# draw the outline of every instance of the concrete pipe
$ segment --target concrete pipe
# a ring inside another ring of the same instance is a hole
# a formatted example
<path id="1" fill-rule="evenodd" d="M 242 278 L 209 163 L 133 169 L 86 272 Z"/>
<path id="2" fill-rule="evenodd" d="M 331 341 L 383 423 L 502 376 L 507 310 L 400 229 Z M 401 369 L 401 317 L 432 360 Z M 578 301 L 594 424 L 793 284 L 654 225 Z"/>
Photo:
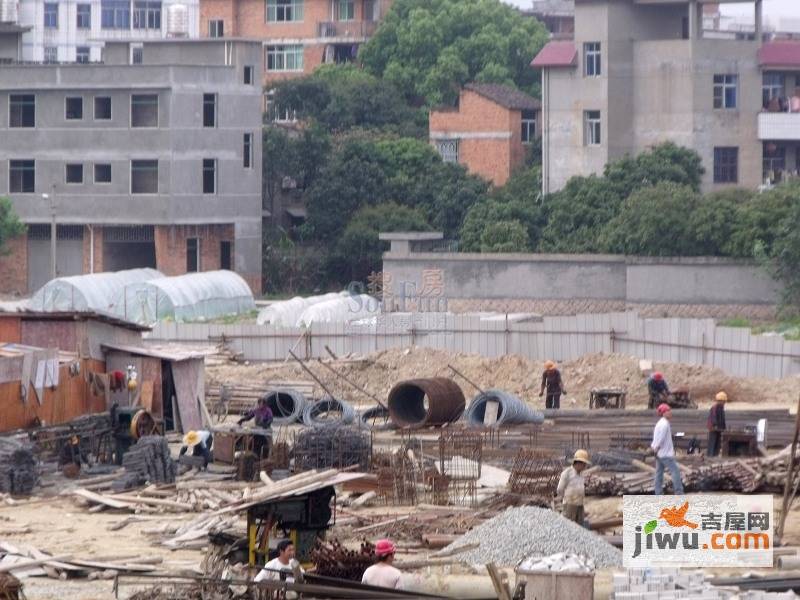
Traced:
<path id="1" fill-rule="evenodd" d="M 498 406 L 496 421 L 487 425 L 495 427 L 502 425 L 532 423 L 541 424 L 544 420 L 544 415 L 540 412 L 532 409 L 522 400 L 516 396 L 502 390 L 490 389 L 477 395 L 471 402 L 466 414 L 467 421 L 472 426 L 484 426 L 486 409 L 489 402 L 496 402 Z"/>
<path id="2" fill-rule="evenodd" d="M 416 427 L 441 425 L 458 420 L 464 412 L 465 404 L 465 397 L 460 387 L 450 379 L 444 378 L 428 378 L 403 381 L 395 385 L 390 392 L 388 398 L 388 407 L 391 420 L 398 427 Z"/>
<path id="3" fill-rule="evenodd" d="M 273 424 L 277 426 L 292 424 L 302 420 L 303 414 L 306 404 L 306 400 L 303 394 L 295 390 L 287 389 L 278 391 L 270 391 L 265 396 L 268 406 L 272 412 L 273 416 Z"/>

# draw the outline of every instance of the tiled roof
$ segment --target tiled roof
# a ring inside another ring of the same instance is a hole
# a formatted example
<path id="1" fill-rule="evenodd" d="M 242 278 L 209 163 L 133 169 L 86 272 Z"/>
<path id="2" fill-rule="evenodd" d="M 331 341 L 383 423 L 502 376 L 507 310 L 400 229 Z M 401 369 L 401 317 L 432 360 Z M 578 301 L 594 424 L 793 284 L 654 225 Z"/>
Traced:
<path id="1" fill-rule="evenodd" d="M 539 100 L 525 93 L 505 85 L 499 84 L 490 84 L 472 83 L 465 85 L 465 89 L 472 91 L 506 108 L 516 110 L 537 110 L 541 108 L 541 104 Z"/>
<path id="2" fill-rule="evenodd" d="M 764 43 L 758 52 L 759 63 L 763 66 L 784 67 L 800 67 L 800 42 L 796 41 L 778 41 Z"/>
<path id="3" fill-rule="evenodd" d="M 531 66 L 538 68 L 547 67 L 570 67 L 576 65 L 577 51 L 574 42 L 570 41 L 549 41 L 542 49 L 536 57 L 532 60 Z"/>

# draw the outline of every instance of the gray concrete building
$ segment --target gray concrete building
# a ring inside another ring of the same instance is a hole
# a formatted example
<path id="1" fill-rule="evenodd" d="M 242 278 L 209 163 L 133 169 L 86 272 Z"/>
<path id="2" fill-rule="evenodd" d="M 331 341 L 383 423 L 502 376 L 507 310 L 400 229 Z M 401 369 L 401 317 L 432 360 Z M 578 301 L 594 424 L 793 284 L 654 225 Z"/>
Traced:
<path id="1" fill-rule="evenodd" d="M 571 176 L 601 173 L 605 164 L 626 154 L 636 154 L 667 140 L 698 151 L 706 171 L 702 183 L 706 191 L 737 185 L 753 188 L 771 185 L 798 173 L 800 161 L 800 43 L 789 41 L 762 41 L 762 0 L 751 1 L 756 29 L 750 34 L 722 37 L 703 27 L 704 9 L 710 3 L 699 0 L 575 0 L 575 40 L 549 42 L 531 64 L 542 69 L 543 190 L 546 194 L 561 189 Z"/>
<path id="2" fill-rule="evenodd" d="M 196 40 L 105 43 L 101 64 L 35 64 L 18 62 L 21 49 L 20 32 L 0 28 L 0 197 L 8 196 L 21 219 L 28 225 L 27 234 L 9 243 L 10 254 L 0 257 L 0 291 L 31 292 L 52 277 L 51 226 L 56 221 L 56 275 L 65 275 L 152 266 L 169 275 L 223 268 L 239 272 L 258 294 L 261 290 L 261 87 L 258 75 L 263 69 L 261 43 L 242 40 Z"/>

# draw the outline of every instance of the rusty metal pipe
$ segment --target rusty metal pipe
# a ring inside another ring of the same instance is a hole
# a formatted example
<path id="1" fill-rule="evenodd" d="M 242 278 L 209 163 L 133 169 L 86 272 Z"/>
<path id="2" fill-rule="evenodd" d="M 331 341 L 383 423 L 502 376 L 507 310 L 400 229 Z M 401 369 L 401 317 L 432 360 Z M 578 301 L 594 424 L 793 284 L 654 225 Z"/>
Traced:
<path id="1" fill-rule="evenodd" d="M 391 420 L 397 427 L 416 427 L 441 425 L 459 420 L 465 409 L 465 397 L 460 387 L 450 379 L 444 378 L 429 378 L 409 380 L 400 382 L 393 387 L 388 396 L 388 407 Z"/>

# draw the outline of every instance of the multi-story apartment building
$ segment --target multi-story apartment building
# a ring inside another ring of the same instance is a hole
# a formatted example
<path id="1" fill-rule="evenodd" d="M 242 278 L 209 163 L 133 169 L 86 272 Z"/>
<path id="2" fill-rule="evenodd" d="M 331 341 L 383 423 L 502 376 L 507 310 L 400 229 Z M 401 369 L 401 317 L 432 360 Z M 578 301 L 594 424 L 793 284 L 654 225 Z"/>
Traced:
<path id="1" fill-rule="evenodd" d="M 200 0 L 200 35 L 211 37 L 244 37 L 263 40 L 265 70 L 263 77 L 265 85 L 291 77 L 310 73 L 320 65 L 326 63 L 343 63 L 353 61 L 357 55 L 359 47 L 373 35 L 380 21 L 389 9 L 392 0 Z"/>
<path id="2" fill-rule="evenodd" d="M 762 42 L 762 1 L 753 2 L 755 28 L 752 34 L 726 38 L 703 34 L 704 2 L 693 0 L 576 0 L 574 41 L 550 41 L 531 64 L 542 69 L 543 192 L 559 190 L 571 176 L 601 173 L 605 164 L 628 153 L 633 155 L 667 139 L 698 151 L 706 171 L 702 182 L 705 191 L 735 185 L 754 188 L 800 171 L 800 45 L 796 42 Z"/>
<path id="3" fill-rule="evenodd" d="M 261 274 L 261 86 L 257 75 L 263 67 L 261 42 L 209 40 L 106 42 L 101 63 L 79 64 L 19 63 L 20 32 L 0 27 L 0 196 L 9 196 L 20 219 L 27 224 L 27 234 L 9 242 L 10 254 L 0 257 L 0 291 L 31 292 L 51 277 L 51 224 L 56 221 L 56 274 L 65 275 L 152 266 L 169 275 L 223 268 L 237 271 L 259 293 Z"/>
<path id="4" fill-rule="evenodd" d="M 138 41 L 171 38 L 198 37 L 199 11 L 199 0 L 0 0 L 0 22 L 7 22 L 29 28 L 22 38 L 22 59 L 26 61 L 71 62 L 100 61 L 103 43 L 107 41 L 134 40 Z"/>

